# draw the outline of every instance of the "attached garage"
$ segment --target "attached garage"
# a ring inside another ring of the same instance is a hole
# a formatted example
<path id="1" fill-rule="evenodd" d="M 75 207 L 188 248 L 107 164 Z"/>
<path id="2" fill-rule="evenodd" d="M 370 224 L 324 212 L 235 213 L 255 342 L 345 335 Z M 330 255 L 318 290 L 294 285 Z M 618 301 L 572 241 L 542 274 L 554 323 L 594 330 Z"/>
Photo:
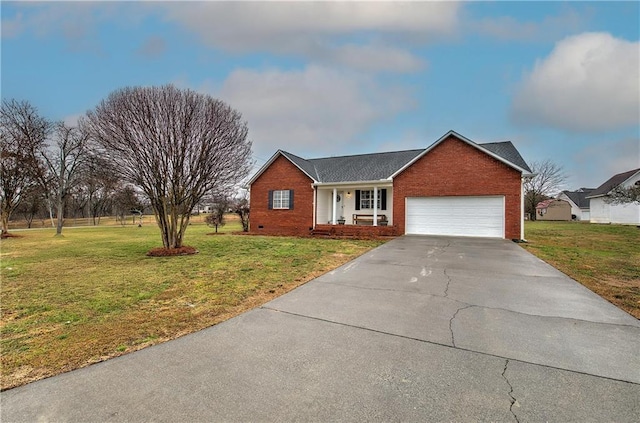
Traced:
<path id="1" fill-rule="evenodd" d="M 413 234 L 459 236 L 490 237 L 505 238 L 505 201 L 504 196 L 453 196 L 451 197 L 412 197 L 406 198 L 406 234 Z"/>

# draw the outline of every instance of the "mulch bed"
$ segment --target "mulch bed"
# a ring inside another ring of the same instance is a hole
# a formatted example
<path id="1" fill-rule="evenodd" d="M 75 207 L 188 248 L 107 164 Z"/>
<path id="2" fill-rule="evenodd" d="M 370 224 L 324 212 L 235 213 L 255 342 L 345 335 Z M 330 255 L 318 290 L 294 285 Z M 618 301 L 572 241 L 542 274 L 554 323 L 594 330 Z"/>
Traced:
<path id="1" fill-rule="evenodd" d="M 187 246 L 183 246 L 179 248 L 170 248 L 170 249 L 162 247 L 155 248 L 151 250 L 147 253 L 147 256 L 156 257 L 181 256 L 197 254 L 198 250 L 193 247 Z"/>
<path id="2" fill-rule="evenodd" d="M 10 233 L 0 234 L 0 239 L 11 238 L 19 238 L 23 237 L 21 235 L 17 235 Z"/>

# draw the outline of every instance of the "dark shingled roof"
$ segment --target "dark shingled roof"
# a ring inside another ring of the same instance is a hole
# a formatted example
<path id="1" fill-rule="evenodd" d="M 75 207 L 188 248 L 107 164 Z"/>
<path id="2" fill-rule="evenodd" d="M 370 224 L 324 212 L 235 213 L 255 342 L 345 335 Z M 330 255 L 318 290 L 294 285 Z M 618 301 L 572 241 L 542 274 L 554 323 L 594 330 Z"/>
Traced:
<path id="1" fill-rule="evenodd" d="M 587 197 L 596 189 L 592 188 L 581 188 L 580 190 L 574 191 L 562 191 L 565 195 L 571 199 L 579 208 L 590 208 L 590 203 Z"/>
<path id="2" fill-rule="evenodd" d="M 318 174 L 318 181 L 326 183 L 348 181 L 370 181 L 387 179 L 425 150 L 423 149 L 392 152 L 345 156 L 311 159 L 307 161 L 313 165 L 317 170 Z"/>
<path id="3" fill-rule="evenodd" d="M 628 179 L 637 172 L 640 171 L 640 167 L 636 169 L 632 170 L 615 175 L 601 185 L 588 195 L 589 198 L 606 195 L 614 188 L 618 186 Z"/>
<path id="4" fill-rule="evenodd" d="M 281 153 L 300 168 L 312 178 L 316 181 L 319 181 L 319 177 L 317 171 L 314 166 L 310 161 L 284 151 L 281 151 Z"/>
<path id="5" fill-rule="evenodd" d="M 325 183 L 375 181 L 388 179 L 413 160 L 429 149 L 410 150 L 367 154 L 306 159 L 282 150 L 278 151 L 316 182 Z M 479 144 L 475 144 L 523 170 L 531 172 L 528 166 L 514 146 L 510 141 Z M 261 173 L 262 169 L 254 177 Z"/>
<path id="6" fill-rule="evenodd" d="M 521 168 L 531 173 L 532 172 L 522 157 L 513 144 L 510 141 L 498 142 L 478 144 L 482 147 L 503 158 Z"/>

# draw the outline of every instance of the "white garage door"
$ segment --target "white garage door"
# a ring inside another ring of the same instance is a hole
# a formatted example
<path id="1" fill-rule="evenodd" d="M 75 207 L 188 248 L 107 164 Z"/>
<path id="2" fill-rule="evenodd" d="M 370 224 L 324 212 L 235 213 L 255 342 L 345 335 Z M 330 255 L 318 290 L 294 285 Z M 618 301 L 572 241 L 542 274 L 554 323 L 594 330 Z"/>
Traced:
<path id="1" fill-rule="evenodd" d="M 459 197 L 415 197 L 406 199 L 406 234 L 415 234 L 487 237 L 495 237 L 504 238 L 504 196 L 481 196 L 473 197 L 461 196 Z"/>

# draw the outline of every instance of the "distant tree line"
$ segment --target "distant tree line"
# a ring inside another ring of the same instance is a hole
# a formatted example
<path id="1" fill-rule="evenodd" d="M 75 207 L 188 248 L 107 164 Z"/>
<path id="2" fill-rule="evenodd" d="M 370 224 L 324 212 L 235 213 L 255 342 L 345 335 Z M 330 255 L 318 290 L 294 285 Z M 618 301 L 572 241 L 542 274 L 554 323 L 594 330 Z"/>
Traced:
<path id="1" fill-rule="evenodd" d="M 35 219 L 48 220 L 56 227 L 57 233 L 61 233 L 65 218 L 89 218 L 95 226 L 99 223 L 101 217 L 108 215 L 122 216 L 130 214 L 130 209 L 144 209 L 144 201 L 134 187 L 118 178 L 101 157 L 91 150 L 87 132 L 60 122 L 51 122 L 39 115 L 36 108 L 26 101 L 6 100 L 2 102 L 0 115 L 1 179 L 0 185 L 2 222 L 2 233 L 7 234 L 10 216 L 24 219 L 30 229 Z"/>
<path id="2" fill-rule="evenodd" d="M 47 120 L 27 101 L 3 100 L 0 115 L 0 220 L 2 235 L 7 235 L 9 220 L 14 213 L 20 213 L 30 226 L 34 218 L 47 216 L 61 235 L 65 216 L 90 218 L 97 225 L 101 217 L 110 214 L 122 218 L 132 210 L 150 209 L 156 217 L 164 248 L 179 249 L 190 220 L 191 212 L 206 197 L 229 198 L 228 194 L 244 180 L 252 167 L 250 142 L 247 138 L 248 128 L 240 113 L 221 101 L 206 95 L 166 85 L 158 87 L 135 87 L 116 90 L 80 119 L 77 127 Z M 244 228 L 248 230 L 248 201 L 238 200 L 233 205 L 239 209 Z"/>

